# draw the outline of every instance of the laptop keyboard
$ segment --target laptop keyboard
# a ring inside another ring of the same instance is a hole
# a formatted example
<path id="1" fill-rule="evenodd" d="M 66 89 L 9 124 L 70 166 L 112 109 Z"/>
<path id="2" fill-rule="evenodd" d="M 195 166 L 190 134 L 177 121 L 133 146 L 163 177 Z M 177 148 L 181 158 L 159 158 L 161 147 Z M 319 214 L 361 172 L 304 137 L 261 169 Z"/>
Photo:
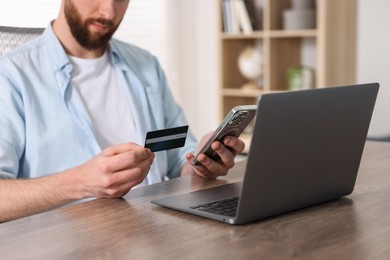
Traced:
<path id="1" fill-rule="evenodd" d="M 212 202 L 199 205 L 191 207 L 189 208 L 213 213 L 232 217 L 236 215 L 237 208 L 238 204 L 239 196 L 235 197 Z"/>

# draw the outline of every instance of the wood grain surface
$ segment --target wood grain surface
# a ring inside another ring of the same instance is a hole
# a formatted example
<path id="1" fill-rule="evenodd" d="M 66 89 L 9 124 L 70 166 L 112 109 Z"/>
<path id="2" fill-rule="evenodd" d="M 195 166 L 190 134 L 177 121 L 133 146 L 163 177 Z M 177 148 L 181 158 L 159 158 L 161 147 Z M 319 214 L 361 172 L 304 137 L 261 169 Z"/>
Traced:
<path id="1" fill-rule="evenodd" d="M 234 226 L 159 207 L 150 203 L 151 200 L 165 196 L 224 184 L 241 180 L 245 163 L 238 163 L 228 176 L 215 180 L 208 180 L 192 176 L 184 177 L 130 191 L 123 199 L 99 199 L 61 208 L 10 222 L 0 224 L 0 259 L 196 259 L 383 259 L 390 259 L 390 143 L 368 142 L 367 141 L 354 192 L 349 196 L 323 204 L 245 225 Z"/>

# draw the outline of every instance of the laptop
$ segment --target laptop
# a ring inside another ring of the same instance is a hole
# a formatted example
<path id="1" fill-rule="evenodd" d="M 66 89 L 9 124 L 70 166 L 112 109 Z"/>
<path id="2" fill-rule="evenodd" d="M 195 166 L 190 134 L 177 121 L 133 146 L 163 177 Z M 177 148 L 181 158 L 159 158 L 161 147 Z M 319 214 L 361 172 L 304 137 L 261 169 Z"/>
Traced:
<path id="1" fill-rule="evenodd" d="M 258 107 L 249 151 L 243 181 L 203 190 L 156 199 L 152 203 L 165 207 L 232 224 L 244 224 L 339 198 L 348 195 L 353 191 L 372 115 L 379 87 L 378 83 L 364 84 L 267 94 L 262 95 L 258 102 Z"/>

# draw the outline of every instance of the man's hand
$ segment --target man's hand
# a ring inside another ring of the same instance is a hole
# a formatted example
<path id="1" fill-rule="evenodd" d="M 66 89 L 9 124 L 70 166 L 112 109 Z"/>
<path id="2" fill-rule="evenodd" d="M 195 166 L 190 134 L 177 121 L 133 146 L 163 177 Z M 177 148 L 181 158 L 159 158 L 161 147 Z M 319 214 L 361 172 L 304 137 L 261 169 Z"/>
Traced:
<path id="1" fill-rule="evenodd" d="M 109 147 L 93 158 L 84 164 L 71 170 L 72 171 L 77 171 L 77 174 L 84 175 L 82 179 L 84 193 L 82 197 L 122 197 L 132 188 L 142 182 L 148 173 L 154 158 L 154 154 L 148 149 L 133 143 L 128 143 Z"/>
<path id="2" fill-rule="evenodd" d="M 192 166 L 193 172 L 203 177 L 210 178 L 215 178 L 219 176 L 223 176 L 227 174 L 229 169 L 230 169 L 234 166 L 234 162 L 235 156 L 243 151 L 245 147 L 245 143 L 241 140 L 232 136 L 228 136 L 224 138 L 223 143 L 217 141 L 213 142 L 211 146 L 214 151 L 219 155 L 220 159 L 217 161 L 215 161 L 203 154 L 198 156 L 198 161 L 203 165 L 195 166 L 192 161 L 194 158 L 194 154 L 188 153 L 186 156 L 188 163 Z M 203 137 L 200 143 L 196 152 L 196 154 L 207 141 L 212 134 L 211 132 Z M 182 171 L 182 175 L 185 175 L 189 173 L 188 166 L 185 166 Z"/>
<path id="3" fill-rule="evenodd" d="M 91 197 L 121 197 L 127 193 L 130 189 L 143 181 L 149 171 L 155 155 L 151 151 L 133 143 L 128 143 L 109 147 L 93 158 L 81 165 L 57 174 L 53 174 L 43 177 L 31 179 L 0 180 L 0 223 L 6 221 L 46 211 L 76 200 Z"/>

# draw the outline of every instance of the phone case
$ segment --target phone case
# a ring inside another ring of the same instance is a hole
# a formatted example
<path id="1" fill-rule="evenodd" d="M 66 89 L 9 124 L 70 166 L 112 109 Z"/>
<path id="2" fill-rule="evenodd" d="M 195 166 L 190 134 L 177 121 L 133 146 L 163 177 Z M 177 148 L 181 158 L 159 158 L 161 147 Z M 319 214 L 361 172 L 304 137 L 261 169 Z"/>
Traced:
<path id="1" fill-rule="evenodd" d="M 255 116 L 257 108 L 256 105 L 247 105 L 243 106 L 237 106 L 231 109 L 231 110 L 224 119 L 223 121 L 210 138 L 202 148 L 193 160 L 194 165 L 202 165 L 197 160 L 198 155 L 203 154 L 207 155 L 210 159 L 216 160 L 220 159 L 217 153 L 211 148 L 211 144 L 215 141 L 222 141 L 225 136 L 230 136 L 239 137 L 244 130 Z"/>

